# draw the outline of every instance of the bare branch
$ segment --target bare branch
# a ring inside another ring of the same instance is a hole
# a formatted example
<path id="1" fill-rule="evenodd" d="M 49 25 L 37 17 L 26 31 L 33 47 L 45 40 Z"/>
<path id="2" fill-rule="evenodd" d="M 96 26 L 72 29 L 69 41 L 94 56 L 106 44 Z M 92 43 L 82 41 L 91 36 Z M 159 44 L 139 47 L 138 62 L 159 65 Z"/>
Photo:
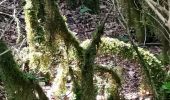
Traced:
<path id="1" fill-rule="evenodd" d="M 2 34 L 0 36 L 0 40 L 4 35 L 7 30 L 8 30 L 15 19 L 14 18 L 12 15 L 9 16 L 13 17 L 10 22 L 6 25 L 4 30 Z M 16 14 L 17 16 L 22 10 L 22 9 Z M 0 13 L 1 15 L 1 11 Z"/>
<path id="2" fill-rule="evenodd" d="M 1 12 L 0 13 L 1 15 L 10 16 L 8 17 L 13 17 L 13 16 L 7 13 Z"/>
<path id="3" fill-rule="evenodd" d="M 15 5 L 16 1 L 17 0 L 14 0 L 14 4 L 13 17 L 15 20 L 16 24 L 16 28 L 18 35 L 16 42 L 16 44 L 20 42 L 21 40 L 21 34 L 22 36 L 21 31 L 21 26 L 20 28 L 21 24 L 19 18 L 18 19 L 17 14 L 16 3 Z"/>
<path id="4" fill-rule="evenodd" d="M 155 8 L 151 2 L 153 1 L 151 0 L 145 0 L 145 1 L 149 6 L 155 13 L 160 19 L 162 22 L 166 24 L 167 23 L 167 19 L 165 19 L 165 17 Z"/>
<path id="5" fill-rule="evenodd" d="M 168 17 L 169 13 L 168 10 L 164 7 L 163 7 L 157 3 L 152 0 L 150 0 L 150 4 L 151 2 L 152 4 L 153 5 L 161 11 L 164 12 Z"/>
<path id="6" fill-rule="evenodd" d="M 4 0 L 0 2 L 0 5 L 4 3 L 4 2 L 8 0 Z"/>
<path id="7" fill-rule="evenodd" d="M 170 29 L 169 26 L 170 28 L 170 0 L 168 0 L 168 5 L 169 9 L 168 7 L 169 11 L 168 14 L 169 12 L 168 16 L 169 16 L 167 24 L 169 29 Z"/>
<path id="8" fill-rule="evenodd" d="M 165 30 L 166 34 L 164 32 L 161 32 L 165 39 L 170 43 L 169 37 L 166 36 L 167 33 L 169 35 L 170 35 L 167 29 L 166 29 L 165 25 L 164 25 L 156 18 L 149 13 L 145 13 L 154 19 L 161 27 Z"/>
<path id="9" fill-rule="evenodd" d="M 98 28 L 97 28 L 96 32 L 93 33 L 94 35 L 91 43 L 89 47 L 92 47 L 88 49 L 90 49 L 94 47 L 99 45 L 100 39 L 100 38 L 103 34 L 104 26 L 109 14 L 108 12 L 105 18 L 104 18 Z M 113 7 L 114 6 L 112 6 L 109 12 L 111 12 Z"/>

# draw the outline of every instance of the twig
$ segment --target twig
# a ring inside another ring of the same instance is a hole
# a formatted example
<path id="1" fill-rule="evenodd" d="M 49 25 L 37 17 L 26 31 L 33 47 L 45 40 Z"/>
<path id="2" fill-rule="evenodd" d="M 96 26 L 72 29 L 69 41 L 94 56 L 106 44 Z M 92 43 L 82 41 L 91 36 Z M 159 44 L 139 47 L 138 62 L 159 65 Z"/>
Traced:
<path id="1" fill-rule="evenodd" d="M 152 0 L 150 2 L 157 8 L 161 11 L 162 11 L 168 16 L 169 13 L 168 10 L 163 7 L 159 4 Z"/>
<path id="2" fill-rule="evenodd" d="M 1 40 L 2 38 L 7 30 L 8 30 L 10 26 L 14 20 L 13 18 L 10 22 L 10 23 L 7 24 L 3 32 L 0 37 Z"/>
<path id="3" fill-rule="evenodd" d="M 145 46 L 147 36 L 146 31 L 146 25 L 144 26 L 145 28 L 144 27 L 145 32 L 143 33 L 145 33 L 144 44 Z"/>
<path id="4" fill-rule="evenodd" d="M 24 44 L 26 42 L 26 38 L 24 39 L 23 40 L 20 45 L 18 49 L 19 50 L 21 50 L 21 48 Z"/>
<path id="5" fill-rule="evenodd" d="M 162 46 L 162 44 L 160 43 L 142 43 L 144 44 L 139 44 L 139 46 Z"/>
<path id="6" fill-rule="evenodd" d="M 144 0 L 149 6 L 156 14 L 160 19 L 162 22 L 166 24 L 167 23 L 167 19 L 165 19 L 165 17 L 155 8 L 151 2 L 151 0 Z"/>
<path id="7" fill-rule="evenodd" d="M 12 15 L 2 12 L 0 12 L 1 15 L 9 16 L 10 17 L 14 17 Z"/>
<path id="8" fill-rule="evenodd" d="M 17 26 L 16 27 L 18 35 L 16 42 L 16 44 L 20 42 L 21 40 L 21 34 L 20 23 L 19 19 L 16 14 L 17 12 L 16 7 L 16 3 L 15 5 L 16 0 L 14 0 L 14 5 L 13 16 L 15 20 Z"/>
<path id="9" fill-rule="evenodd" d="M 110 0 L 112 1 L 112 4 L 113 2 L 115 6 L 116 6 L 118 7 L 116 7 L 119 14 L 119 15 L 123 21 L 120 21 L 120 19 L 118 20 L 121 22 L 121 26 L 122 25 L 125 30 L 126 28 L 125 24 L 126 26 L 125 22 L 126 24 L 127 22 L 121 12 L 119 8 L 120 8 L 118 5 L 118 1 L 116 0 L 115 1 L 114 3 L 114 0 Z"/>
<path id="10" fill-rule="evenodd" d="M 156 18 L 150 14 L 149 13 L 145 13 L 147 14 L 153 18 L 157 23 L 159 23 L 160 26 L 165 30 L 168 35 L 170 35 L 169 31 L 165 28 L 163 24 Z M 162 34 L 169 43 L 170 43 L 169 36 L 168 38 L 164 32 L 161 32 Z"/>
<path id="11" fill-rule="evenodd" d="M 143 12 L 144 13 L 150 16 L 163 28 L 167 34 L 168 35 L 170 35 L 169 31 L 165 28 L 167 27 L 168 27 L 166 22 L 165 24 L 164 22 L 164 25 L 156 18 L 149 13 Z M 161 32 L 165 39 L 170 43 L 169 36 L 168 38 L 164 32 Z M 142 12 L 140 9 L 135 9 L 138 10 Z M 151 0 L 150 0 L 148 1 L 153 1 Z M 120 17 L 123 18 L 123 16 Z M 119 12 L 120 14 L 120 11 Z M 165 27 L 165 26 L 166 26 L 166 27 Z"/>
<path id="12" fill-rule="evenodd" d="M 9 29 L 12 23 L 15 19 L 13 18 L 5 27 L 4 31 L 3 32 L 0 36 L 0 38 L 1 40 L 7 30 Z M 18 15 L 23 9 L 22 9 L 16 14 Z"/>
<path id="13" fill-rule="evenodd" d="M 156 21 L 165 31 L 167 33 L 167 35 L 170 35 L 169 31 L 166 29 L 167 26 L 165 22 L 164 25 L 158 19 L 153 16 L 150 13 L 142 12 L 150 16 L 151 17 Z M 165 39 L 170 43 L 169 37 L 166 36 L 166 34 L 164 32 L 161 32 Z M 136 9 L 136 10 L 140 10 L 140 9 Z M 123 18 L 123 16 L 120 17 Z M 120 12 L 119 13 L 120 13 Z M 120 14 L 121 15 L 121 14 Z M 125 20 L 125 19 L 124 19 Z M 127 22 L 126 23 L 127 23 Z M 166 26 L 166 27 L 165 27 Z"/>
<path id="14" fill-rule="evenodd" d="M 4 3 L 4 2 L 8 0 L 4 0 L 0 2 L 0 5 Z"/>
<path id="15" fill-rule="evenodd" d="M 0 52 L 0 56 L 4 55 L 5 54 L 11 50 L 9 49 L 5 51 L 1 53 Z"/>

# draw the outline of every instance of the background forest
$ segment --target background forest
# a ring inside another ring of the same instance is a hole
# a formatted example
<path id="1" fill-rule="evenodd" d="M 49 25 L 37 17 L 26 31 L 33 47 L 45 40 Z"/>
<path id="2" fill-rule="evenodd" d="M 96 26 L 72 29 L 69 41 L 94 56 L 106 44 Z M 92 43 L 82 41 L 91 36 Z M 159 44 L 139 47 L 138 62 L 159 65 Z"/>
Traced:
<path id="1" fill-rule="evenodd" d="M 0 100 L 170 100 L 170 78 L 169 74 L 170 70 L 170 0 L 0 0 Z"/>

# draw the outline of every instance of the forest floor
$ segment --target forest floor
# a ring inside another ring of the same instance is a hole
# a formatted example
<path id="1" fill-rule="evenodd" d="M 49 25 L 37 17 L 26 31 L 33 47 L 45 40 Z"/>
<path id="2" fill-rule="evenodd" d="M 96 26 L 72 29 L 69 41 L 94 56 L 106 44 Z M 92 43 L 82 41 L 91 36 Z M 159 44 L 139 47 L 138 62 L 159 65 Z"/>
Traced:
<path id="1" fill-rule="evenodd" d="M 82 41 L 86 39 L 91 39 L 91 33 L 95 31 L 97 26 L 106 16 L 109 13 L 108 19 L 107 20 L 105 24 L 104 35 L 105 36 L 107 37 L 118 38 L 119 40 L 128 41 L 128 39 L 126 31 L 123 27 L 121 21 L 120 23 L 119 15 L 118 11 L 113 7 L 113 8 L 110 6 L 115 6 L 113 4 L 111 0 L 100 0 L 100 13 L 97 15 L 95 14 L 91 14 L 87 12 L 82 13 L 80 9 L 84 9 L 80 7 L 74 10 L 70 10 L 67 6 L 65 2 L 60 2 L 59 5 L 61 13 L 66 17 L 68 26 L 71 30 L 77 33 L 76 36 Z M 139 89 L 139 87 L 142 81 L 142 76 L 140 67 L 139 63 L 138 63 L 134 61 L 128 61 L 127 59 L 123 59 L 118 55 L 106 55 L 99 57 L 98 56 L 96 62 L 106 66 L 112 63 L 113 62 L 112 66 L 121 66 L 122 73 L 123 83 L 119 91 L 122 96 L 127 100 L 139 100 L 139 99 L 143 100 L 145 98 L 148 100 L 152 98 L 149 94 L 151 94 L 148 89 L 144 90 Z M 160 48 L 156 46 L 153 46 L 148 48 L 151 52 L 158 53 L 160 52 Z M 105 94 L 101 95 L 97 95 L 99 96 L 98 100 L 106 100 L 102 98 L 104 98 Z M 112 12 L 109 12 L 110 10 L 112 8 Z M 104 80 L 103 83 L 105 83 Z"/>
<path id="2" fill-rule="evenodd" d="M 25 26 L 24 21 L 23 8 L 18 4 L 20 3 L 16 2 L 17 6 L 14 6 L 14 2 L 10 0 L 5 0 L 7 1 L 2 4 L 0 4 L 0 38 L 2 37 L 14 51 L 14 52 L 21 53 L 20 50 L 24 47 L 26 47 L 26 43 Z M 119 90 L 121 95 L 127 100 L 152 100 L 150 99 L 152 98 L 147 95 L 151 93 L 146 89 L 145 91 L 139 89 L 139 87 L 142 81 L 142 76 L 140 66 L 137 62 L 131 61 L 126 60 L 128 59 L 123 59 L 118 55 L 105 55 L 101 56 L 97 56 L 96 63 L 99 63 L 104 65 L 108 65 L 112 63 L 113 66 L 121 66 L 122 79 L 124 80 L 120 89 Z M 61 0 L 63 1 L 59 3 L 60 10 L 62 14 L 66 17 L 68 26 L 70 30 L 75 32 L 79 40 L 82 41 L 86 40 L 91 38 L 91 33 L 94 32 L 98 24 L 105 16 L 109 11 L 111 9 L 112 3 L 110 0 L 100 0 L 100 12 L 98 15 L 87 13 L 89 12 L 80 12 L 82 11 L 80 10 L 84 8 L 78 7 L 77 9 L 73 10 L 69 9 L 64 1 L 65 0 Z M 113 38 L 117 38 L 121 40 L 128 41 L 127 35 L 125 30 L 119 20 L 119 18 L 117 10 L 113 7 L 113 10 L 109 15 L 105 25 L 104 36 L 112 37 Z M 18 37 L 15 20 L 13 16 L 14 14 L 14 9 L 15 7 L 17 12 L 16 16 L 19 18 L 21 25 L 21 30 L 23 34 L 21 36 L 22 42 L 16 45 L 16 41 Z M 148 50 L 155 54 L 159 54 L 161 50 L 160 51 L 160 47 L 156 46 L 151 46 L 153 47 L 147 47 Z M 6 100 L 4 91 L 3 84 L 0 83 L 0 100 Z M 98 98 L 98 100 L 106 100 L 106 95 L 103 93 L 99 93 Z M 107 79 L 102 77 L 106 74 L 101 74 L 100 76 L 101 80 L 101 84 L 104 86 Z M 50 85 L 45 87 L 43 87 L 47 93 L 51 89 Z M 148 99 L 141 99 L 144 98 L 148 96 Z"/>

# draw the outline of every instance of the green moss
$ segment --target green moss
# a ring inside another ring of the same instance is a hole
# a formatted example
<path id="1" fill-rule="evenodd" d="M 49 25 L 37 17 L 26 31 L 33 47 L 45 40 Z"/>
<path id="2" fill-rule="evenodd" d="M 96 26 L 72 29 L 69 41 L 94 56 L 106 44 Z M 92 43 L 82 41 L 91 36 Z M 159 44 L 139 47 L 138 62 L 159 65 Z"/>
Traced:
<path id="1" fill-rule="evenodd" d="M 123 56 L 124 58 L 128 58 L 130 60 L 137 60 L 138 58 L 137 54 L 134 52 L 133 47 L 129 44 L 123 42 L 116 39 L 110 38 L 102 38 L 101 41 L 102 39 L 98 53 L 101 54 L 117 54 Z M 162 65 L 161 61 L 158 60 L 153 54 L 148 51 L 145 50 L 141 48 L 137 48 L 139 49 L 139 51 L 144 59 L 148 65 L 149 68 L 148 68 L 152 78 L 155 84 L 158 91 L 159 91 L 160 88 L 165 79 L 165 73 L 162 69 L 163 65 Z M 84 41 L 81 45 L 83 46 L 81 47 L 87 48 L 87 44 L 88 45 L 90 41 L 88 40 Z"/>
<path id="2" fill-rule="evenodd" d="M 52 60 L 54 52 L 52 52 L 56 49 L 52 49 L 57 47 L 51 47 L 50 43 L 51 43 L 53 46 L 54 42 L 50 42 L 49 38 L 51 34 L 50 34 L 48 29 L 45 28 L 45 22 L 46 20 L 44 16 L 45 16 L 44 2 L 42 0 L 41 2 L 38 0 L 28 0 L 27 2 L 26 0 L 25 10 L 24 8 L 25 16 L 26 26 L 27 34 L 27 38 L 29 46 L 29 55 L 30 65 L 32 69 L 39 69 L 41 71 L 48 72 L 48 70 L 47 70 L 52 62 L 51 60 Z M 51 28 L 51 25 L 50 26 Z"/>
<path id="3" fill-rule="evenodd" d="M 11 51 L 10 51 L 6 53 L 5 54 L 0 56 L 0 73 L 2 80 L 4 83 L 6 91 L 7 91 L 8 97 L 9 100 L 29 100 L 35 98 L 35 96 L 33 92 L 33 88 L 34 86 L 31 82 L 27 77 L 27 76 L 20 71 L 12 56 Z M 5 44 L 1 41 L 0 40 L 0 44 L 1 50 L 0 48 L 0 53 L 5 51 L 6 49 L 7 51 L 7 48 Z"/>
<path id="4" fill-rule="evenodd" d="M 30 62 L 30 66 L 36 68 L 40 71 L 44 71 L 42 70 L 48 71 L 49 67 L 51 67 L 53 63 L 55 63 L 56 57 L 59 62 L 58 66 L 61 70 L 61 74 L 58 75 L 56 79 L 57 79 L 56 83 L 58 87 L 56 91 L 57 96 L 62 93 L 63 90 L 64 92 L 65 82 L 65 78 L 68 72 L 67 59 L 66 49 L 69 48 L 69 47 L 72 42 L 72 45 L 77 45 L 74 47 L 78 48 L 77 50 L 79 55 L 81 55 L 82 54 L 81 49 L 78 42 L 70 31 L 68 30 L 64 20 L 62 16 L 60 15 L 59 10 L 55 2 L 55 0 L 44 0 L 40 2 L 39 0 L 28 0 L 26 5 L 25 8 L 25 15 L 27 29 L 27 33 L 30 52 L 29 56 Z"/>

